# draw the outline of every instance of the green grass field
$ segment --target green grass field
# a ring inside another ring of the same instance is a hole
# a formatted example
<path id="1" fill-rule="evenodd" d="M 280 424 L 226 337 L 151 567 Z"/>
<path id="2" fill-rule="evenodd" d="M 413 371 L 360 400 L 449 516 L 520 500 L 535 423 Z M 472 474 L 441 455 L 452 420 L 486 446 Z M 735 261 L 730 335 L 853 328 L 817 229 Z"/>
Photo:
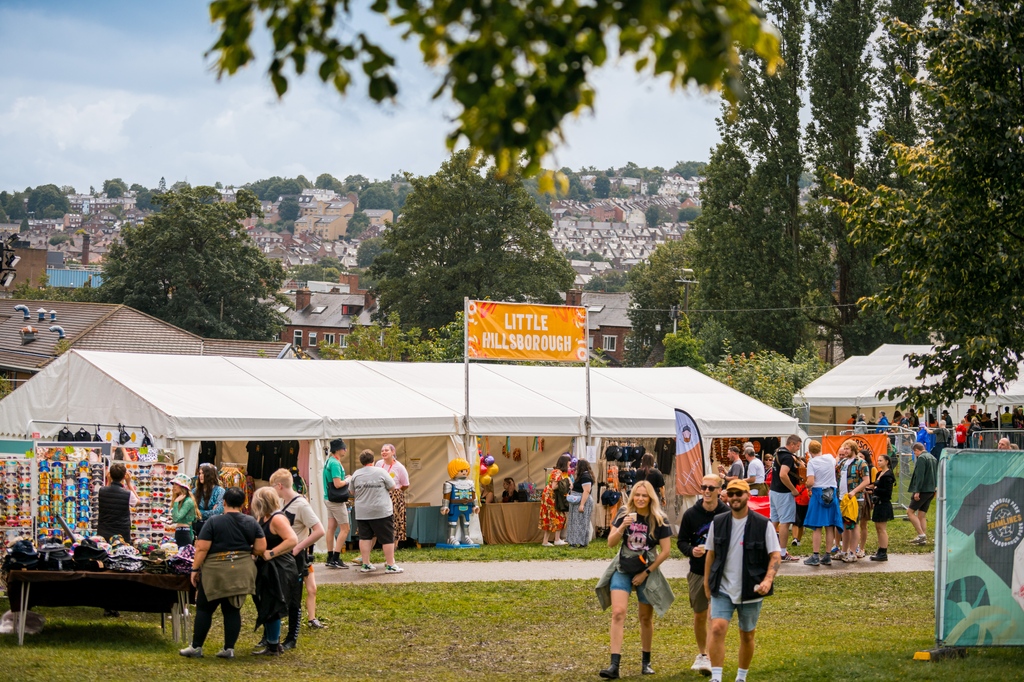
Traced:
<path id="1" fill-rule="evenodd" d="M 207 645 L 207 659 L 182 659 L 169 635 L 161 634 L 157 617 L 128 614 L 117 620 L 102 618 L 99 609 L 40 609 L 48 621 L 45 630 L 19 649 L 14 636 L 0 636 L 0 657 L 5 667 L 5 678 L 21 680 L 110 679 L 138 680 L 247 678 L 385 680 L 545 679 L 564 680 L 594 679 L 607 660 L 609 613 L 597 610 L 592 581 L 551 582 L 326 586 L 320 590 L 319 615 L 330 624 L 326 631 L 303 631 L 298 649 L 272 661 L 246 655 L 259 637 L 251 632 L 254 615 L 251 603 L 246 608 L 237 660 L 225 662 L 212 656 L 222 645 L 219 613 Z M 966 659 L 936 663 L 914 662 L 913 652 L 933 645 L 932 575 L 917 573 L 779 579 L 776 593 L 764 607 L 758 631 L 758 648 L 749 679 L 815 682 L 825 680 L 1002 681 L 1020 679 L 1024 650 L 1008 649 L 973 651 Z M 684 581 L 672 581 L 678 602 L 656 625 L 653 664 L 658 674 L 649 679 L 703 679 L 688 670 L 696 652 Z M 639 642 L 634 610 L 627 623 L 623 670 L 626 676 L 639 678 Z M 733 628 L 727 644 L 726 680 L 733 680 L 738 638 Z"/>

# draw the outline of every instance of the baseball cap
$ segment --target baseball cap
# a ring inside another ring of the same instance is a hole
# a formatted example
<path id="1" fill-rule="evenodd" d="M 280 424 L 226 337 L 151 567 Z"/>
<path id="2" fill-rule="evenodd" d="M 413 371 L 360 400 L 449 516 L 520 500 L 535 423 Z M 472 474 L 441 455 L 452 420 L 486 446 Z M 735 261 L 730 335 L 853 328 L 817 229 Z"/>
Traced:
<path id="1" fill-rule="evenodd" d="M 738 490 L 746 492 L 749 492 L 750 490 L 749 484 L 745 480 L 741 479 L 734 479 L 727 484 L 726 490 Z"/>

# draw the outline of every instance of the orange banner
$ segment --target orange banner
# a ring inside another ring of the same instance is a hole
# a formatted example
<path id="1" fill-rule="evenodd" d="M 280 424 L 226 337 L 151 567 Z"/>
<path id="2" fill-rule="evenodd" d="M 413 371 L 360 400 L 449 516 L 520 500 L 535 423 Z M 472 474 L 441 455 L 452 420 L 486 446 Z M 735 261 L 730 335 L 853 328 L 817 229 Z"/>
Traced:
<path id="1" fill-rule="evenodd" d="M 822 438 L 822 452 L 838 457 L 838 451 L 844 442 L 851 439 L 857 442 L 861 452 L 871 452 L 870 461 L 877 466 L 877 456 L 888 453 L 889 440 L 885 434 L 857 434 L 855 435 L 827 435 Z"/>
<path id="2" fill-rule="evenodd" d="M 467 303 L 466 326 L 468 357 L 475 359 L 542 361 L 557 362 L 585 362 L 588 354 L 587 331 L 587 313 L 585 307 L 504 303 L 472 300 Z"/>

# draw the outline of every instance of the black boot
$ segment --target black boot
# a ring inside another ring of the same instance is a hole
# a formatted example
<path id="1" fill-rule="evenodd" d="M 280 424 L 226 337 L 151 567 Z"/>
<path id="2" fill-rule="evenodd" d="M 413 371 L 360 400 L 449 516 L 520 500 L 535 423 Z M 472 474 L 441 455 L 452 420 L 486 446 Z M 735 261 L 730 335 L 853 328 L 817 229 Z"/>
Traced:
<path id="1" fill-rule="evenodd" d="M 619 672 L 620 654 L 611 654 L 611 664 L 606 668 L 599 672 L 599 676 L 603 679 L 618 679 L 620 676 Z"/>
<path id="2" fill-rule="evenodd" d="M 870 556 L 869 559 L 871 561 L 883 562 L 888 560 L 887 557 L 887 548 L 878 548 L 875 554 Z"/>
<path id="3" fill-rule="evenodd" d="M 642 652 L 642 674 L 647 675 L 655 674 L 655 672 L 651 666 L 650 662 L 651 652 Z"/>
<path id="4" fill-rule="evenodd" d="M 283 647 L 281 643 L 273 644 L 268 643 L 265 648 L 254 652 L 253 655 L 270 656 L 279 656 L 283 651 Z"/>

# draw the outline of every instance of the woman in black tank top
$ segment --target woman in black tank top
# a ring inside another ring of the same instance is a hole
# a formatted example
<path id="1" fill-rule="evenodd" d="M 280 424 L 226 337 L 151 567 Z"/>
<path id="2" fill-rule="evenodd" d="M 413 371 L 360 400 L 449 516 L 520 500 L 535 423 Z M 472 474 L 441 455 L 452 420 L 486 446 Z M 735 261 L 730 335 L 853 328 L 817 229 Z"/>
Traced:
<path id="1" fill-rule="evenodd" d="M 298 540 L 285 514 L 279 511 L 281 504 L 276 492 L 271 486 L 256 490 L 252 502 L 253 512 L 266 536 L 267 549 L 257 562 L 258 569 L 254 599 L 258 611 L 257 626 L 264 625 L 265 646 L 254 653 L 258 655 L 279 655 L 284 649 L 280 641 L 281 620 L 288 612 L 288 597 L 291 585 L 299 579 L 292 550 L 297 544 Z"/>

